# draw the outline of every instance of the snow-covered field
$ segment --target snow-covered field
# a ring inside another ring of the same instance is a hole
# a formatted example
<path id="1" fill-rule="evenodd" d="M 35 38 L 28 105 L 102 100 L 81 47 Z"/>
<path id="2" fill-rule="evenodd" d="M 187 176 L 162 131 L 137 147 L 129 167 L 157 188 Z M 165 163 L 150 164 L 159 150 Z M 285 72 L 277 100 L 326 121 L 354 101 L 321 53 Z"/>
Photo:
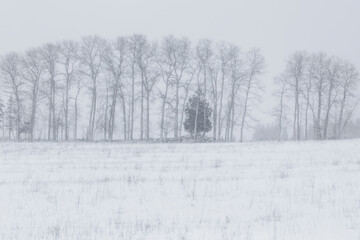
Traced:
<path id="1" fill-rule="evenodd" d="M 8 240 L 13 239 L 25 240 L 40 239 L 88 240 L 133 239 L 242 239 L 246 240 L 265 239 L 360 239 L 360 140 L 346 140 L 342 141 L 314 142 L 203 144 L 132 144 L 100 143 L 0 143 L 0 239 Z"/>

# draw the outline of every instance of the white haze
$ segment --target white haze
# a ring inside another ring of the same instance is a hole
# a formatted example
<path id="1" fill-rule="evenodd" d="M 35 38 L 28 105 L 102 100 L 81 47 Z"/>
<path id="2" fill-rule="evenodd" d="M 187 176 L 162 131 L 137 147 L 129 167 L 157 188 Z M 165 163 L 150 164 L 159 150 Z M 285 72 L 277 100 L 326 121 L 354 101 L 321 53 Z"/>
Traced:
<path id="1" fill-rule="evenodd" d="M 164 36 L 171 34 L 178 36 L 186 36 L 193 40 L 194 45 L 200 38 L 206 38 L 229 41 L 245 49 L 256 47 L 261 49 L 267 63 L 267 72 L 263 79 L 266 87 L 265 99 L 260 109 L 265 113 L 258 117 L 263 121 L 269 120 L 272 103 L 269 97 L 273 91 L 273 77 L 283 70 L 286 58 L 296 50 L 306 50 L 310 52 L 324 51 L 330 55 L 336 55 L 353 63 L 359 69 L 360 53 L 357 49 L 360 42 L 359 14 L 360 2 L 355 0 L 240 0 L 224 0 L 220 1 L 208 0 L 154 0 L 150 1 L 144 0 L 63 0 L 59 1 L 51 0 L 0 0 L 0 55 L 12 51 L 20 51 L 49 42 L 54 42 L 66 39 L 79 40 L 81 36 L 95 34 L 108 38 L 113 38 L 119 35 L 130 35 L 134 33 L 141 33 L 146 35 L 151 39 L 160 39 Z"/>

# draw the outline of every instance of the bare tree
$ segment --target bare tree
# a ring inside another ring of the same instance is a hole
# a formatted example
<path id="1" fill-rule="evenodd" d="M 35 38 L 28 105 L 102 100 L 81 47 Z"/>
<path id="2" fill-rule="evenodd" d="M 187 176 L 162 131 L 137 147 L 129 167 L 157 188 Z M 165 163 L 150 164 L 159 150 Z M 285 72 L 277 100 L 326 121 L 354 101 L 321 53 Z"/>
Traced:
<path id="1" fill-rule="evenodd" d="M 128 39 L 128 56 L 127 58 L 129 62 L 130 67 L 131 83 L 131 94 L 129 103 L 128 126 L 129 131 L 128 135 L 130 140 L 133 140 L 134 127 L 135 115 L 135 102 L 136 104 L 135 90 L 136 80 L 135 82 L 136 75 L 138 56 L 139 46 L 145 37 L 143 35 L 139 35 L 135 34 Z"/>
<path id="2" fill-rule="evenodd" d="M 327 56 L 323 53 L 320 53 L 312 55 L 311 59 L 310 68 L 311 69 L 314 82 L 315 91 L 317 103 L 317 110 L 313 109 L 317 112 L 314 113 L 314 121 L 316 129 L 316 138 L 319 139 L 323 139 L 322 130 L 322 112 L 324 103 L 324 99 L 323 98 L 325 94 L 326 88 L 326 83 L 328 74 L 327 69 L 326 62 L 327 64 Z"/>
<path id="3" fill-rule="evenodd" d="M 52 132 L 52 140 L 56 141 L 57 139 L 56 128 L 57 130 L 56 121 L 56 94 L 57 82 L 56 78 L 58 74 L 58 70 L 59 52 L 59 45 L 50 43 L 42 46 L 42 54 L 44 61 L 45 67 L 48 77 L 48 89 L 47 93 L 49 100 L 49 111 L 48 138 L 49 141 L 51 138 L 51 134 Z"/>
<path id="4" fill-rule="evenodd" d="M 64 103 L 64 107 L 65 129 L 65 140 L 68 141 L 69 139 L 69 106 L 70 94 L 71 88 L 74 82 L 79 70 L 79 62 L 78 51 L 79 47 L 77 43 L 73 41 L 63 41 L 60 46 L 60 62 L 63 67 L 64 87 L 65 94 Z"/>
<path id="5" fill-rule="evenodd" d="M 141 79 L 141 94 L 140 99 L 141 97 L 140 122 L 140 140 L 144 140 L 144 100 L 146 100 L 146 116 L 145 135 L 145 139 L 149 141 L 150 123 L 150 96 L 156 81 L 159 75 L 157 68 L 157 60 L 156 62 L 158 48 L 156 42 L 149 43 L 145 37 L 140 37 L 139 42 L 139 47 L 137 53 L 137 64 L 140 71 Z"/>
<path id="6" fill-rule="evenodd" d="M 0 118 L 2 133 L 2 140 L 6 139 L 5 138 L 5 105 L 1 97 L 0 100 Z"/>
<path id="7" fill-rule="evenodd" d="M 308 66 L 305 71 L 305 78 L 303 82 L 302 83 L 303 86 L 300 88 L 302 89 L 301 94 L 303 97 L 306 104 L 304 115 L 305 115 L 304 132 L 304 140 L 307 140 L 308 138 L 308 129 L 309 123 L 308 125 L 309 119 L 309 108 L 311 108 L 313 113 L 314 105 L 312 101 L 311 103 L 311 96 L 313 89 L 313 81 L 312 72 Z"/>
<path id="8" fill-rule="evenodd" d="M 325 111 L 325 115 L 323 133 L 323 138 L 326 139 L 328 134 L 328 128 L 330 117 L 330 113 L 333 106 L 337 98 L 337 96 L 338 92 L 336 91 L 338 83 L 339 83 L 340 71 L 340 62 L 338 59 L 334 58 L 329 58 L 326 64 L 327 70 L 327 78 L 326 82 L 327 88 L 327 101 Z"/>
<path id="9" fill-rule="evenodd" d="M 359 81 L 359 74 L 355 67 L 351 64 L 347 62 L 342 63 L 341 79 L 340 77 L 339 88 L 340 95 L 339 104 L 340 106 L 339 115 L 337 123 L 337 138 L 341 138 L 344 130 L 351 116 L 360 101 L 356 99 L 352 106 L 348 106 L 353 102 L 351 101 L 354 97 L 354 91 L 358 85 Z"/>
<path id="10" fill-rule="evenodd" d="M 240 49 L 236 47 L 232 49 L 231 58 L 229 65 L 230 70 L 230 78 L 228 98 L 226 113 L 226 120 L 225 137 L 225 141 L 231 141 L 234 139 L 233 135 L 235 123 L 235 106 L 237 97 L 244 78 L 243 67 L 243 62 L 240 57 Z"/>
<path id="11" fill-rule="evenodd" d="M 26 94 L 31 103 L 30 130 L 29 128 L 30 141 L 33 141 L 34 137 L 34 132 L 38 102 L 42 99 L 43 95 L 41 89 L 43 86 L 41 81 L 44 71 L 44 62 L 41 53 L 41 49 L 37 48 L 38 49 L 31 49 L 27 51 L 22 59 L 23 77 L 25 81 L 26 89 Z"/>
<path id="12" fill-rule="evenodd" d="M 302 91 L 302 88 L 305 75 L 305 70 L 307 66 L 307 54 L 304 52 L 295 52 L 288 60 L 287 66 L 287 70 L 288 83 L 293 91 L 294 101 L 294 109 L 293 132 L 293 136 L 294 140 L 301 140 L 300 132 L 301 134 L 300 125 L 300 95 Z"/>
<path id="13" fill-rule="evenodd" d="M 213 55 L 212 45 L 212 41 L 208 39 L 203 39 L 201 40 L 200 40 L 196 48 L 196 54 L 199 67 L 199 71 L 202 72 L 203 75 L 202 88 L 201 88 L 204 95 L 204 100 L 206 103 L 207 97 L 207 90 L 208 92 L 207 85 L 208 80 L 209 82 L 208 70 L 209 66 L 209 62 L 211 58 Z M 205 130 L 206 118 L 206 112 L 204 108 L 204 115 L 199 117 L 203 117 L 204 128 Z M 205 131 L 204 130 L 203 135 L 205 135 Z"/>
<path id="14" fill-rule="evenodd" d="M 144 46 L 144 52 L 139 56 L 143 56 L 139 60 L 139 67 L 141 72 L 142 78 L 142 93 L 144 93 L 146 101 L 146 115 L 145 136 L 145 140 L 149 142 L 150 126 L 150 99 L 153 88 L 160 74 L 157 68 L 156 58 L 157 58 L 157 43 L 153 43 Z M 142 140 L 142 133 L 141 138 Z"/>
<path id="15" fill-rule="evenodd" d="M 247 61 L 248 67 L 246 76 L 245 89 L 245 97 L 241 122 L 240 137 L 240 141 L 243 141 L 243 136 L 244 128 L 247 117 L 251 117 L 250 114 L 250 109 L 251 103 L 253 103 L 259 99 L 260 95 L 259 95 L 262 90 L 262 85 L 259 76 L 264 73 L 265 63 L 264 59 L 261 54 L 259 49 L 253 49 L 248 52 L 247 57 Z"/>
<path id="16" fill-rule="evenodd" d="M 219 87 L 218 78 L 220 69 L 217 61 L 212 61 L 209 65 L 209 75 L 211 86 L 211 92 L 210 90 L 211 95 L 211 99 L 213 104 L 212 115 L 213 136 L 213 140 L 216 141 L 217 133 L 217 117 L 218 109 Z"/>
<path id="17" fill-rule="evenodd" d="M 191 54 L 190 41 L 186 38 L 176 38 L 172 36 L 167 36 L 169 37 L 164 38 L 162 45 L 161 57 L 161 61 L 159 62 L 159 66 L 165 87 L 165 91 L 161 91 L 162 93 L 160 95 L 162 99 L 162 113 L 165 112 L 166 104 L 173 109 L 174 115 L 173 127 L 174 131 L 174 138 L 177 139 L 180 135 L 181 121 L 179 125 L 180 107 L 181 91 L 186 83 L 185 79 L 190 73 L 191 58 Z M 174 87 L 174 94 L 173 98 L 168 100 L 168 92 L 170 91 L 170 87 Z M 161 120 L 160 126 L 164 126 L 164 121 L 165 116 L 162 115 Z M 160 132 L 163 132 L 162 127 L 160 127 Z M 174 104 L 170 104 L 170 102 L 174 102 Z"/>
<path id="18" fill-rule="evenodd" d="M 148 41 L 145 36 L 141 35 L 135 35 L 136 47 L 137 45 L 136 52 L 136 62 L 140 72 L 141 80 L 140 85 L 141 83 L 140 101 L 141 99 L 140 106 L 140 140 L 144 140 L 144 104 L 145 92 L 144 87 L 146 79 L 146 76 L 147 66 L 144 65 L 148 62 L 147 61 L 148 53 L 151 47 L 150 43 Z"/>
<path id="19" fill-rule="evenodd" d="M 285 75 L 281 75 L 275 78 L 275 83 L 278 87 L 278 88 L 274 95 L 277 101 L 277 105 L 274 110 L 274 114 L 277 119 L 278 123 L 278 140 L 281 141 L 284 126 L 284 122 L 286 119 L 286 105 L 285 103 L 288 89 L 287 88 L 286 76 Z"/>
<path id="20" fill-rule="evenodd" d="M 1 58 L 0 67 L 4 77 L 5 83 L 11 90 L 15 97 L 16 111 L 16 140 L 19 141 L 20 139 L 21 117 L 22 92 L 23 81 L 21 75 L 21 59 L 19 55 L 15 53 L 10 53 Z"/>
<path id="21" fill-rule="evenodd" d="M 174 61 L 174 51 L 176 51 L 175 39 L 171 36 L 164 38 L 161 47 L 158 57 L 158 62 L 161 77 L 163 85 L 163 89 L 160 90 L 160 97 L 162 102 L 161 105 L 160 129 L 160 141 L 164 141 L 165 120 L 165 116 L 166 106 L 168 99 L 168 95 L 171 84 L 171 78 L 173 78 L 174 69 L 175 67 L 173 63 Z"/>
<path id="22" fill-rule="evenodd" d="M 11 139 L 11 137 L 13 134 L 14 126 L 14 122 L 17 122 L 17 116 L 16 118 L 17 113 L 16 104 L 14 101 L 13 96 L 14 95 L 12 92 L 11 94 L 8 101 L 6 111 L 5 109 L 6 121 L 6 126 L 8 129 L 8 139 Z M 18 136 L 18 134 L 15 135 Z M 15 124 L 16 126 L 16 123 Z"/>
<path id="23" fill-rule="evenodd" d="M 81 61 L 81 71 L 82 75 L 86 76 L 90 80 L 90 84 L 88 87 L 91 93 L 91 105 L 87 135 L 87 140 L 94 140 L 94 133 L 96 117 L 98 79 L 101 71 L 103 57 L 102 56 L 103 45 L 103 41 L 100 37 L 96 36 L 89 36 L 87 37 L 83 37 L 82 40 L 81 51 L 80 55 Z"/>
<path id="24" fill-rule="evenodd" d="M 109 94 L 111 87 L 112 78 L 111 74 L 106 74 L 102 79 L 101 84 L 102 82 L 102 84 L 98 86 L 97 96 L 98 94 L 97 106 L 98 104 L 97 110 L 97 114 L 98 116 L 96 120 L 96 128 L 94 129 L 101 131 L 103 134 L 103 140 L 106 141 L 108 140 L 108 132 L 109 126 L 108 128 L 109 122 L 108 123 L 109 113 L 109 104 L 110 94 Z"/>
<path id="25" fill-rule="evenodd" d="M 74 139 L 77 140 L 78 138 L 78 128 L 79 110 L 79 105 L 78 103 L 81 90 L 83 87 L 84 86 L 82 80 L 79 78 L 77 78 L 75 79 L 76 91 L 73 98 L 74 102 Z"/>
<path id="26" fill-rule="evenodd" d="M 192 58 L 191 50 L 191 46 L 190 41 L 186 38 L 180 38 L 178 39 L 174 39 L 175 49 L 173 53 L 172 63 L 174 67 L 174 76 L 172 85 L 174 86 L 175 90 L 174 123 L 174 137 L 177 138 L 181 135 L 179 123 L 181 126 L 182 124 L 182 119 L 180 123 L 179 122 L 179 114 L 180 94 L 180 90 L 188 83 L 184 79 L 185 76 L 191 75 L 191 63 L 192 65 L 191 56 Z"/>
<path id="27" fill-rule="evenodd" d="M 122 104 L 123 124 L 123 128 L 124 140 L 128 139 L 127 138 L 127 130 L 126 107 L 124 91 L 124 76 L 126 69 L 126 57 L 127 43 L 126 39 L 122 37 L 118 37 L 114 42 L 108 42 L 105 49 L 104 59 L 104 63 L 108 72 L 112 75 L 111 87 L 112 91 L 109 121 L 109 127 L 108 131 L 109 135 L 109 140 L 112 141 L 114 132 L 115 121 L 117 100 L 119 96 Z"/>
<path id="28" fill-rule="evenodd" d="M 218 56 L 217 56 L 220 62 L 220 67 L 221 79 L 219 97 L 219 104 L 218 119 L 217 121 L 218 125 L 217 127 L 218 131 L 217 135 L 217 139 L 220 140 L 222 135 L 222 131 L 223 115 L 222 117 L 223 109 L 223 101 L 225 93 L 225 89 L 226 85 L 225 84 L 226 80 L 230 77 L 230 62 L 236 48 L 235 46 L 222 42 L 221 43 L 217 45 L 218 52 Z"/>
<path id="29" fill-rule="evenodd" d="M 340 59 L 336 57 L 329 57 L 322 52 L 308 56 L 305 52 L 298 52 L 290 56 L 288 63 L 286 72 L 287 84 L 292 90 L 295 100 L 293 129 L 294 133 L 294 139 L 300 140 L 300 120 L 299 122 L 300 109 L 304 109 L 305 120 L 304 129 L 304 140 L 308 139 L 308 129 L 309 123 L 308 111 L 311 110 L 314 130 L 314 138 L 319 140 L 329 138 L 329 130 L 332 125 L 333 132 L 330 137 L 340 138 L 342 132 L 359 102 L 352 97 L 357 84 L 359 78 L 358 73 L 352 65 L 344 62 Z M 303 97 L 305 108 L 296 97 L 300 93 Z M 349 96 L 353 100 L 348 102 Z M 347 117 L 344 118 L 344 110 Z"/>

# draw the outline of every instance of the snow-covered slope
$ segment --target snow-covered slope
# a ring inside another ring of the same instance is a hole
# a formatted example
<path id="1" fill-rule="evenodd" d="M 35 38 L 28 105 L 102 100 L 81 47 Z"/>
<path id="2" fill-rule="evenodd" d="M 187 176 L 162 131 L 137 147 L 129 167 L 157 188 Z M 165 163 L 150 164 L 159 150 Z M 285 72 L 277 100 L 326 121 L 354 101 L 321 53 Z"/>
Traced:
<path id="1" fill-rule="evenodd" d="M 250 240 L 261 239 L 360 239 L 360 140 L 345 141 L 313 142 L 204 144 L 131 144 L 87 143 L 0 143 L 0 239 L 18 239 L 22 240 L 41 239 L 87 240 L 130 239 L 242 239 Z"/>

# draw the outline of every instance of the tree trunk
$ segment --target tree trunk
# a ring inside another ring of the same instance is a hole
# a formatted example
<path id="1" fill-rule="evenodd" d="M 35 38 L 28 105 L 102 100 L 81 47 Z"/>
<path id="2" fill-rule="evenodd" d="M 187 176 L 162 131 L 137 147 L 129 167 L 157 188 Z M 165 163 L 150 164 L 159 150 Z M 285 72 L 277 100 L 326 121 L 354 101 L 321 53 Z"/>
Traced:
<path id="1" fill-rule="evenodd" d="M 178 81 L 176 85 L 175 102 L 175 111 L 174 128 L 174 138 L 177 139 L 179 137 L 178 132 L 179 122 L 178 124 L 178 119 L 179 115 L 178 117 L 179 100 L 179 85 Z"/>
<path id="2" fill-rule="evenodd" d="M 164 126 L 165 110 L 166 103 L 168 91 L 168 84 L 166 83 L 164 96 L 163 96 L 161 108 L 161 112 L 160 129 L 160 139 L 162 143 L 164 140 Z M 175 115 L 176 117 L 176 112 Z"/>
<path id="3" fill-rule="evenodd" d="M 77 101 L 77 97 L 75 100 L 75 104 L 74 109 L 75 107 L 75 111 L 74 115 L 75 114 L 74 129 L 74 137 L 75 141 L 77 140 L 77 136 L 78 120 L 78 110 Z"/>
<path id="4" fill-rule="evenodd" d="M 217 133 L 217 95 L 214 100 L 213 113 L 213 140 L 216 141 Z"/>
<path id="5" fill-rule="evenodd" d="M 180 122 L 179 133 L 179 137 L 183 136 L 182 135 L 183 119 L 185 111 L 187 98 L 188 98 L 188 90 L 186 90 L 185 93 L 184 102 L 183 100 L 183 105 L 181 113 Z"/>
<path id="6" fill-rule="evenodd" d="M 123 119 L 123 126 L 124 136 L 124 140 L 128 139 L 127 138 L 127 129 L 126 118 L 127 120 L 126 115 L 126 103 L 125 98 L 122 92 L 121 94 L 122 103 Z"/>
<path id="7" fill-rule="evenodd" d="M 33 141 L 34 137 L 34 129 L 36 117 L 37 99 L 36 92 L 37 84 L 35 83 L 33 87 L 32 96 L 31 116 L 30 123 L 30 141 Z"/>
<path id="8" fill-rule="evenodd" d="M 69 91 L 70 85 L 69 87 L 70 83 L 69 74 L 67 73 L 66 87 L 64 88 L 66 88 L 66 92 L 65 95 L 66 93 L 65 106 L 65 140 L 68 141 L 69 137 L 69 130 L 68 121 L 69 99 Z"/>
<path id="9" fill-rule="evenodd" d="M 327 106 L 326 113 L 325 117 L 324 126 L 323 138 L 326 139 L 327 139 L 328 122 L 329 122 L 331 108 L 332 106 L 331 96 L 332 96 L 333 85 L 331 83 L 330 85 L 329 91 L 328 93 Z"/>
<path id="10" fill-rule="evenodd" d="M 197 138 L 197 126 L 199 111 L 199 100 L 198 98 L 197 103 L 196 112 L 194 122 L 195 120 L 194 125 L 194 140 L 198 139 Z"/>
<path id="11" fill-rule="evenodd" d="M 143 134 L 144 128 L 143 123 L 144 107 L 144 75 L 142 69 L 141 72 L 141 111 L 140 115 L 141 113 L 140 120 L 140 140 L 143 141 Z"/>
<path id="12" fill-rule="evenodd" d="M 55 89 L 55 81 L 53 77 L 52 77 L 51 81 L 52 95 L 52 101 L 51 105 L 52 113 L 52 117 L 53 133 L 53 141 L 55 141 L 57 140 L 57 136 L 56 129 L 57 131 L 56 116 L 55 104 L 56 104 L 55 98 L 56 94 Z"/>
<path id="13" fill-rule="evenodd" d="M 217 138 L 219 142 L 221 140 L 222 128 L 222 120 L 221 122 L 222 115 L 223 95 L 225 79 L 225 74 L 223 68 L 222 71 L 222 78 L 220 94 L 219 112 L 218 115 L 218 134 Z"/>
<path id="14" fill-rule="evenodd" d="M 16 112 L 17 116 L 16 121 L 16 140 L 19 141 L 20 141 L 20 99 L 18 91 L 15 92 L 16 100 L 16 106 L 17 104 Z"/>
<path id="15" fill-rule="evenodd" d="M 109 131 L 108 136 L 110 141 L 114 140 L 113 139 L 114 125 L 115 117 L 115 113 L 117 98 L 117 86 L 115 86 L 113 90 L 112 98 L 112 102 L 110 108 L 109 128 L 108 131 Z"/>
<path id="16" fill-rule="evenodd" d="M 49 108 L 48 123 L 48 141 L 52 140 L 51 139 L 51 135 L 52 119 L 52 110 L 51 106 L 52 102 L 52 91 L 50 92 L 49 103 Z"/>
<path id="17" fill-rule="evenodd" d="M 134 63 L 132 66 L 132 77 L 131 94 L 131 103 L 130 120 L 130 140 L 133 140 L 134 122 L 134 114 L 135 96 L 135 74 Z"/>
<path id="18" fill-rule="evenodd" d="M 105 109 L 104 124 L 104 141 L 107 141 L 107 134 L 108 128 L 107 130 L 108 120 L 108 97 L 109 99 L 108 94 L 109 90 L 107 87 L 106 92 L 106 104 Z"/>
<path id="19" fill-rule="evenodd" d="M 341 101 L 340 110 L 338 125 L 338 137 L 340 140 L 342 133 L 342 127 L 343 115 L 344 109 L 346 104 L 347 92 L 345 89 L 343 92 L 343 96 Z"/>
<path id="20" fill-rule="evenodd" d="M 150 93 L 151 92 L 147 91 L 146 96 L 146 102 L 147 106 L 146 111 L 147 109 L 146 116 L 146 141 L 149 141 L 150 124 Z"/>
<path id="21" fill-rule="evenodd" d="M 243 134 L 245 122 L 246 117 L 247 113 L 248 101 L 251 84 L 252 78 L 252 75 L 249 80 L 249 82 L 247 88 L 245 100 L 243 113 L 242 116 L 241 127 L 240 142 L 243 142 Z"/>
<path id="22" fill-rule="evenodd" d="M 322 80 L 321 80 L 319 89 L 318 90 L 318 103 L 317 120 L 317 138 L 318 140 L 322 139 L 321 132 L 321 115 L 322 99 Z"/>
<path id="23" fill-rule="evenodd" d="M 206 66 L 204 63 L 204 103 L 206 103 L 206 98 L 207 96 L 206 97 L 207 89 L 207 81 L 206 70 Z M 203 129 L 206 129 L 206 104 L 204 104 L 203 122 Z M 204 130 L 203 135 L 204 137 L 206 132 Z"/>

